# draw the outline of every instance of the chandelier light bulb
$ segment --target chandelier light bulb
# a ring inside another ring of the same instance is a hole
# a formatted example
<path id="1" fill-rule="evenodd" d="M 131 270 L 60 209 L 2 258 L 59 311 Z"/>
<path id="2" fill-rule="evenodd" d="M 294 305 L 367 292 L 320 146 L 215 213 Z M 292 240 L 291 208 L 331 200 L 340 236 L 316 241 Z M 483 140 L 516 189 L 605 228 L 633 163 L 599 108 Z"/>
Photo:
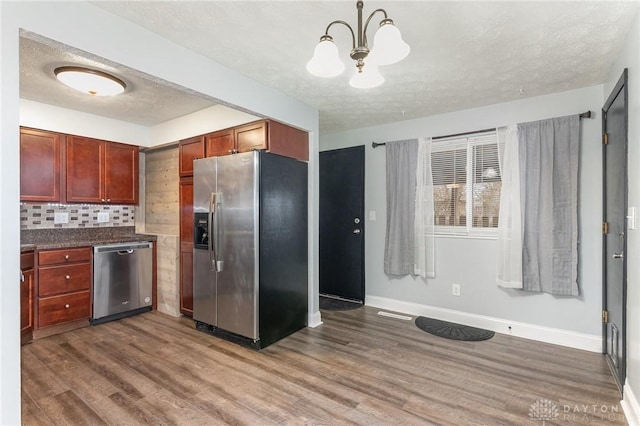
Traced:
<path id="1" fill-rule="evenodd" d="M 348 83 L 355 88 L 364 89 L 373 88 L 379 86 L 384 83 L 384 77 L 380 74 L 377 66 L 373 64 L 369 64 L 358 69 Z"/>
<path id="2" fill-rule="evenodd" d="M 83 93 L 95 96 L 112 96 L 124 92 L 126 85 L 123 81 L 111 75 L 100 71 L 79 67 L 69 66 L 56 68 L 54 72 L 58 80 L 70 87 Z"/>
<path id="3" fill-rule="evenodd" d="M 341 74 L 345 68 L 344 63 L 340 60 L 337 47 L 330 36 L 324 35 L 314 50 L 314 55 L 307 64 L 307 70 L 312 74 L 321 77 L 334 77 Z"/>
<path id="4" fill-rule="evenodd" d="M 388 65 L 396 63 L 405 58 L 410 52 L 410 46 L 403 40 L 400 32 L 391 19 L 385 19 L 380 23 L 380 27 L 375 34 L 372 49 L 369 55 L 369 62 L 373 61 L 378 65 Z"/>

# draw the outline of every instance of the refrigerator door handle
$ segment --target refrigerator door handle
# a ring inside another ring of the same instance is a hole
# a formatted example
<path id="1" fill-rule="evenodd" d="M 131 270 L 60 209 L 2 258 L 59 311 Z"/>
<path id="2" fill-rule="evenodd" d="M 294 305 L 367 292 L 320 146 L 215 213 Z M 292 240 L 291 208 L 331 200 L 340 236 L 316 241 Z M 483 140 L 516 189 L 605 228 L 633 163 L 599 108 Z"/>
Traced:
<path id="1" fill-rule="evenodd" d="M 214 208 L 217 221 L 214 223 L 213 230 L 212 238 L 214 239 L 214 248 L 215 260 L 214 258 L 216 272 L 222 272 L 223 268 L 223 264 L 221 251 L 222 249 L 220 232 L 220 228 L 221 224 L 224 219 L 223 212 L 220 207 L 223 201 L 223 196 L 222 192 L 215 193 L 215 199 L 214 201 L 216 205 Z"/>
<path id="2" fill-rule="evenodd" d="M 207 231 L 209 236 L 208 241 L 208 249 L 210 265 L 210 271 L 218 272 L 216 257 L 217 257 L 216 253 L 215 230 L 215 220 L 217 200 L 218 193 L 210 193 L 209 204 L 209 212 L 208 229 Z"/>

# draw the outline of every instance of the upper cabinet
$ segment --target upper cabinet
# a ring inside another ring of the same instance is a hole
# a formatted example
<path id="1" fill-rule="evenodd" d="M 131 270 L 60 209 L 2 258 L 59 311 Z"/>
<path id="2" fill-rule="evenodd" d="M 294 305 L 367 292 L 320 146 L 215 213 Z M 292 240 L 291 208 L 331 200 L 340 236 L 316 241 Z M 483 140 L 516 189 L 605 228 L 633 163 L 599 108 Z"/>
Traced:
<path id="1" fill-rule="evenodd" d="M 125 204 L 138 204 L 139 147 L 135 146 L 75 136 L 68 136 L 66 151 L 66 202 Z"/>
<path id="2" fill-rule="evenodd" d="M 180 177 L 193 176 L 193 160 L 199 158 L 228 155 L 241 152 L 247 152 L 257 149 L 264 149 L 270 152 L 308 162 L 308 133 L 271 120 L 264 120 L 218 131 L 180 141 L 179 149 L 180 159 Z"/>
<path id="3" fill-rule="evenodd" d="M 205 146 L 203 141 L 204 137 L 202 136 L 195 137 L 180 141 L 179 146 L 179 176 L 189 176 L 193 175 L 193 160 L 204 158 L 205 154 Z"/>
<path id="4" fill-rule="evenodd" d="M 137 204 L 139 199 L 139 148 L 136 146 L 76 136 L 25 128 L 20 128 L 20 187 L 21 201 L 36 202 Z"/>
<path id="5" fill-rule="evenodd" d="M 105 202 L 103 182 L 104 170 L 104 142 L 88 138 L 75 136 L 69 136 L 67 139 L 66 156 L 66 187 L 67 193 L 66 198 L 67 202 L 101 203 Z"/>
<path id="6" fill-rule="evenodd" d="M 236 148 L 236 152 L 248 152 L 257 149 L 269 149 L 267 130 L 268 124 L 266 121 L 262 121 L 235 128 L 234 133 Z"/>
<path id="7" fill-rule="evenodd" d="M 233 129 L 226 129 L 224 130 L 218 131 L 205 135 L 205 149 L 206 157 L 229 155 L 235 152 L 235 142 Z"/>
<path id="8" fill-rule="evenodd" d="M 20 133 L 20 187 L 21 201 L 42 202 L 61 202 L 63 198 L 61 181 L 62 143 L 64 136 L 57 133 L 21 128 Z"/>
<path id="9" fill-rule="evenodd" d="M 139 199 L 138 188 L 139 190 L 139 148 L 136 146 L 110 142 L 105 142 L 104 192 L 106 197 L 106 202 L 117 204 L 137 204 Z"/>

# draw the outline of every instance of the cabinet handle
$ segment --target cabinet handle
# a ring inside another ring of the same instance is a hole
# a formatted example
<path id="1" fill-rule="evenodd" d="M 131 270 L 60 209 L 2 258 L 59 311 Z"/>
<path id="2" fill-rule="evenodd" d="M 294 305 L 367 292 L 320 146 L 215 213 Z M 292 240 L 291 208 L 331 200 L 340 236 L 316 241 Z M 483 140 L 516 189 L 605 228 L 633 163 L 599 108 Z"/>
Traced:
<path id="1" fill-rule="evenodd" d="M 110 202 L 111 201 L 110 198 L 107 198 L 107 202 Z"/>
<path id="2" fill-rule="evenodd" d="M 69 259 L 69 255 L 67 255 L 69 254 L 65 255 L 65 260 L 68 260 Z"/>
<path id="3" fill-rule="evenodd" d="M 69 309 L 70 307 L 70 305 L 69 304 L 65 304 L 64 308 L 65 306 L 65 309 Z"/>
<path id="4" fill-rule="evenodd" d="M 233 150 L 228 150 L 228 153 L 231 154 L 235 151 Z"/>
<path id="5" fill-rule="evenodd" d="M 100 200 L 103 202 L 105 202 L 105 199 L 103 198 Z"/>
<path id="6" fill-rule="evenodd" d="M 67 280 L 69 280 L 71 278 L 70 275 L 66 275 L 65 278 Z"/>
<path id="7" fill-rule="evenodd" d="M 25 281 L 25 278 L 23 273 L 22 272 L 21 270 L 20 272 L 20 281 L 23 282 Z"/>

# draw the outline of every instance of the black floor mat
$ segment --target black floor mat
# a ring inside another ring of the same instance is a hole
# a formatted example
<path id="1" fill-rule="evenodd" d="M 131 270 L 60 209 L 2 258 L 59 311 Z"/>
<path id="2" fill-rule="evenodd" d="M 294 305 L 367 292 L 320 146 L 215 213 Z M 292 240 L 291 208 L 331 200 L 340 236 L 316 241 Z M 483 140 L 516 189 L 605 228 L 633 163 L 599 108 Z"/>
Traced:
<path id="1" fill-rule="evenodd" d="M 363 304 L 332 298 L 330 297 L 320 296 L 319 301 L 320 309 L 323 310 L 339 311 L 346 310 L 350 310 L 359 308 L 363 306 Z"/>
<path id="2" fill-rule="evenodd" d="M 487 340 L 493 337 L 495 333 L 491 331 L 453 323 L 425 317 L 420 316 L 414 321 L 417 327 L 424 331 L 437 336 L 455 340 L 466 341 L 478 341 Z"/>

